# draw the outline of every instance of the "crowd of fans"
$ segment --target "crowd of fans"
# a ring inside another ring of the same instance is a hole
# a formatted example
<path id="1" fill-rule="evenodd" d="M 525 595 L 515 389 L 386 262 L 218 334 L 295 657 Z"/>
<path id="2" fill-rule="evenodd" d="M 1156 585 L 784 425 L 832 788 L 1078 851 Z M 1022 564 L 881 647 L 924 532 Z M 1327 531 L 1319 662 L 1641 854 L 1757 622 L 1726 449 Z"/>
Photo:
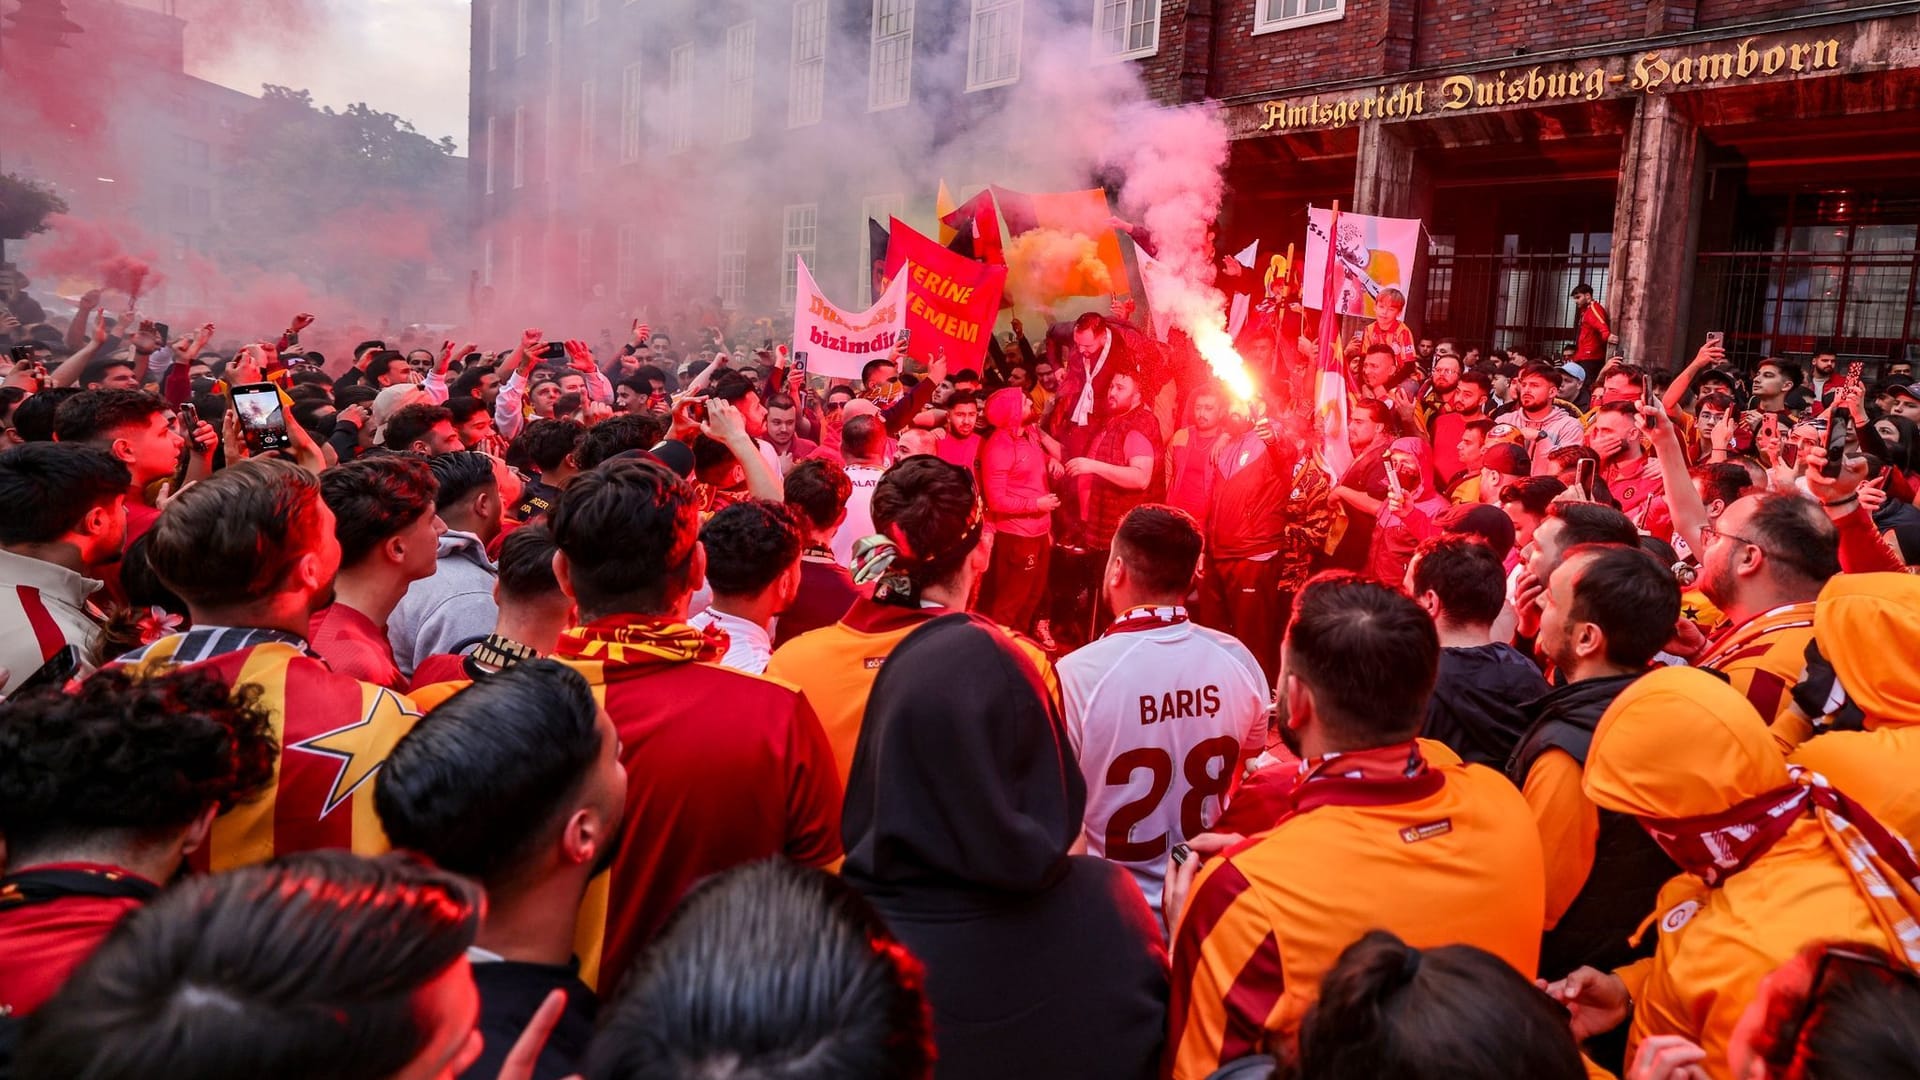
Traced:
<path id="1" fill-rule="evenodd" d="M 1572 352 L 1563 363 L 1418 338 L 1391 289 L 1343 352 L 1352 377 L 1344 427 L 1315 412 L 1310 341 L 1284 292 L 1262 298 L 1239 341 L 1259 392 L 1232 396 L 1187 347 L 1154 342 L 1124 308 L 996 339 L 982 371 L 897 349 L 851 384 L 814 377 L 783 347 L 729 350 L 725 325 L 633 327 L 623 346 L 525 334 L 509 352 L 360 343 L 333 361 L 300 343 L 309 314 L 272 338 L 215 351 L 212 325 L 182 337 L 87 298 L 70 328 L 23 327 L 0 396 L 0 1076 L 785 1078 L 1384 1077 L 1844 1080 L 1920 1076 L 1920 668 L 1919 386 L 1869 385 L 1827 353 L 1734 374 L 1714 341 L 1677 372 Z"/>

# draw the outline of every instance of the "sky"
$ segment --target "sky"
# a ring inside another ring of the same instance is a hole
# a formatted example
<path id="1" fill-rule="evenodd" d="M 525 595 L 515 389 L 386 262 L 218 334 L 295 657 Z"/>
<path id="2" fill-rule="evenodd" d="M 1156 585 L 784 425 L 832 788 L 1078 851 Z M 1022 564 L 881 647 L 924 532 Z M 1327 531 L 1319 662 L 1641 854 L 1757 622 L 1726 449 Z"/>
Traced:
<path id="1" fill-rule="evenodd" d="M 265 82 L 312 90 L 315 102 L 339 109 L 359 101 L 411 121 L 422 134 L 435 139 L 450 135 L 463 149 L 467 138 L 470 0 L 293 0 L 245 5 L 251 12 L 285 5 L 297 13 L 281 21 L 299 23 L 298 41 L 253 46 L 215 27 L 233 8 L 216 0 L 178 0 L 178 13 L 189 20 L 186 63 L 193 74 L 257 95 Z M 144 0 L 146 6 L 161 7 L 165 0 Z"/>

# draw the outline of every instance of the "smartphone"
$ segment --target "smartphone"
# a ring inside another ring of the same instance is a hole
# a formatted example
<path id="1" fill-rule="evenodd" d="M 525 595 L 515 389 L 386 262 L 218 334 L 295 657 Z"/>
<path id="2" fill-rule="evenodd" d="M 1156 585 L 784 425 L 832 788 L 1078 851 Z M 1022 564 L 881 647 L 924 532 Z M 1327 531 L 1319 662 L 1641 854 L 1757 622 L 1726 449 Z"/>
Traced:
<path id="1" fill-rule="evenodd" d="M 803 376 L 807 374 L 808 360 L 808 354 L 805 350 L 794 353 L 793 358 L 792 371 L 796 374 Z"/>
<path id="2" fill-rule="evenodd" d="M 48 689 L 61 690 L 79 672 L 81 665 L 81 653 L 76 646 L 70 644 L 64 646 L 17 686 L 11 694 L 15 697 L 37 690 Z"/>
<path id="3" fill-rule="evenodd" d="M 566 351 L 564 342 L 558 341 L 549 341 L 541 348 L 540 359 L 551 360 L 566 359 Z"/>
<path id="4" fill-rule="evenodd" d="M 36 346 L 30 343 L 13 345 L 8 349 L 11 360 L 15 363 L 31 362 L 34 358 Z"/>
<path id="5" fill-rule="evenodd" d="M 153 326 L 157 339 L 163 346 L 171 344 L 172 339 L 169 324 L 155 322 Z"/>
<path id="6" fill-rule="evenodd" d="M 1650 372 L 1643 372 L 1643 404 L 1649 408 L 1659 407 L 1660 401 L 1656 391 L 1654 380 Z"/>
<path id="7" fill-rule="evenodd" d="M 908 346 L 910 339 L 910 327 L 902 327 L 897 337 L 897 344 L 902 347 Z"/>
<path id="8" fill-rule="evenodd" d="M 1841 476 L 1845 462 L 1845 455 L 1854 418 L 1849 410 L 1841 407 L 1830 410 L 1825 438 L 1827 460 L 1822 472 L 1827 479 L 1837 479 Z"/>
<path id="9" fill-rule="evenodd" d="M 1778 413 L 1769 413 L 1764 416 L 1762 422 L 1761 433 L 1770 439 L 1777 439 L 1779 435 L 1779 424 Z"/>
<path id="10" fill-rule="evenodd" d="M 1724 348 L 1724 343 L 1725 335 L 1723 331 L 1712 331 L 1707 334 L 1705 343 L 1709 346 L 1719 346 Z"/>
<path id="11" fill-rule="evenodd" d="M 197 407 L 191 402 L 184 402 L 179 407 L 178 414 L 183 435 L 191 442 L 199 421 Z"/>
<path id="12" fill-rule="evenodd" d="M 229 395 L 237 415 L 242 434 L 251 453 L 259 453 L 290 448 L 292 443 L 282 402 L 278 388 L 273 383 L 252 383 L 230 388 Z"/>
<path id="13" fill-rule="evenodd" d="M 1588 499 L 1592 499 L 1597 473 L 1597 461 L 1590 458 L 1582 458 L 1576 464 L 1576 482 Z"/>
<path id="14" fill-rule="evenodd" d="M 1184 842 L 1173 846 L 1170 852 L 1171 859 L 1176 866 L 1184 866 L 1193 856 L 1193 852 L 1190 846 Z"/>
<path id="15" fill-rule="evenodd" d="M 1394 496 L 1404 497 L 1405 493 L 1404 488 L 1398 475 L 1397 466 L 1390 456 L 1385 462 L 1385 472 L 1389 493 Z"/>

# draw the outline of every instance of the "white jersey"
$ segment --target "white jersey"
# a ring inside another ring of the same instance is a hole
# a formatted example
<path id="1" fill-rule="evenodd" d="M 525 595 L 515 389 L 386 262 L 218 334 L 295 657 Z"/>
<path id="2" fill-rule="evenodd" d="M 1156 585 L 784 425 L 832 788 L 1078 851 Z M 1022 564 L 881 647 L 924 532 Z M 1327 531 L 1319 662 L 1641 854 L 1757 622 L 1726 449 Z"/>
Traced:
<path id="1" fill-rule="evenodd" d="M 886 470 L 862 465 L 851 465 L 844 468 L 852 486 L 846 506 L 846 517 L 836 532 L 831 543 L 836 562 L 843 567 L 850 566 L 852 551 L 856 543 L 874 532 L 871 509 L 872 494 Z"/>
<path id="2" fill-rule="evenodd" d="M 1083 827 L 1088 852 L 1128 866 L 1153 909 L 1159 911 L 1163 879 L 1171 847 L 1209 828 L 1223 813 L 1241 761 L 1264 750 L 1270 693 L 1260 663 L 1237 638 L 1185 621 L 1114 631 L 1061 659 L 1057 665 L 1068 731 L 1086 781 L 1087 797 Z M 1183 608 L 1161 608 L 1161 615 L 1185 619 Z"/>

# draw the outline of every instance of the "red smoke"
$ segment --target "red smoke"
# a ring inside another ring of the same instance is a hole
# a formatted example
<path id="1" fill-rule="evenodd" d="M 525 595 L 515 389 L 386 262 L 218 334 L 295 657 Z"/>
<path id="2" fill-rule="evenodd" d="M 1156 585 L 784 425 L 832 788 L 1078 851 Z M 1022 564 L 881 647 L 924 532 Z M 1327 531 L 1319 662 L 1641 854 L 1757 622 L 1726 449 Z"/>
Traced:
<path id="1" fill-rule="evenodd" d="M 144 290 L 159 286 L 165 279 L 150 267 L 157 256 L 149 250 L 136 255 L 128 251 L 129 244 L 137 244 L 141 231 L 129 222 L 104 222 L 57 214 L 49 219 L 50 229 L 46 237 L 37 241 L 32 253 L 32 265 L 41 278 L 76 279 L 90 286 L 127 294 L 130 305 Z"/>

